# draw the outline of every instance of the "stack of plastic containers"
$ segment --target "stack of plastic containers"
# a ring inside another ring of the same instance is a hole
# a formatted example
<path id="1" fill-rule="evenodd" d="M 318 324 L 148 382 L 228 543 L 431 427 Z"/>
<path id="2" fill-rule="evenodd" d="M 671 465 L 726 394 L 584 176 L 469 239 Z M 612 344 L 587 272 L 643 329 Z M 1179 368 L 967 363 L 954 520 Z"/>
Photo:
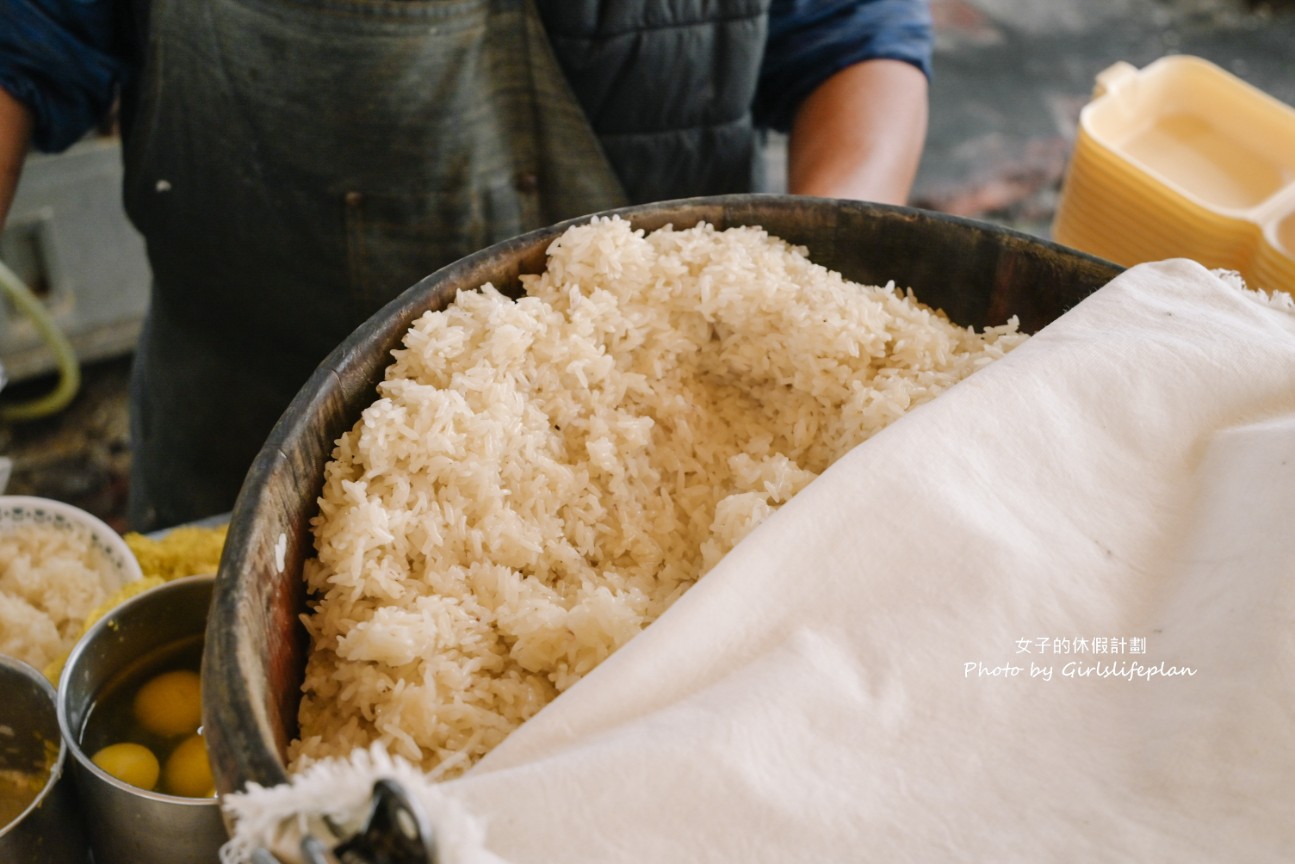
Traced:
<path id="1" fill-rule="evenodd" d="M 1084 108 L 1052 230 L 1054 240 L 1127 266 L 1146 261 L 1185 256 L 1210 267 L 1238 270 L 1252 287 L 1295 293 L 1295 110 L 1201 58 L 1170 55 L 1139 70 L 1122 62 L 1099 74 L 1093 100 Z"/>

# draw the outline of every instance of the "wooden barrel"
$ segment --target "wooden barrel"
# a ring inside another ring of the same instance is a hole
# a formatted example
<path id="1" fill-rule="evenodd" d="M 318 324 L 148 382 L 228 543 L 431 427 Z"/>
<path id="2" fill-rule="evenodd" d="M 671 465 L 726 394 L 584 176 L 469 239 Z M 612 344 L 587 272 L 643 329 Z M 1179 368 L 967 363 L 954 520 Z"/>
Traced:
<path id="1" fill-rule="evenodd" d="M 572 224 L 588 217 L 526 234 L 473 254 L 424 278 L 374 315 L 329 355 L 283 414 L 249 472 L 234 509 L 212 601 L 204 659 L 205 732 L 219 792 L 234 792 L 250 782 L 271 786 L 286 781 L 286 746 L 297 734 L 297 711 L 308 643 L 299 616 L 307 609 L 301 564 L 314 553 L 308 520 L 316 513 L 326 463 L 334 443 L 376 398 L 376 387 L 409 325 L 426 310 L 444 308 L 459 291 L 490 282 L 501 290 L 519 289 L 519 274 L 542 272 L 547 245 Z M 613 211 L 647 231 L 669 224 L 682 229 L 706 220 L 719 228 L 752 224 L 808 249 L 811 259 L 864 284 L 898 283 L 960 324 L 979 327 L 1000 324 L 1016 314 L 1027 333 L 1041 328 L 1120 272 L 1117 265 L 1028 235 L 986 223 L 908 208 L 776 195 L 740 195 L 665 202 Z"/>

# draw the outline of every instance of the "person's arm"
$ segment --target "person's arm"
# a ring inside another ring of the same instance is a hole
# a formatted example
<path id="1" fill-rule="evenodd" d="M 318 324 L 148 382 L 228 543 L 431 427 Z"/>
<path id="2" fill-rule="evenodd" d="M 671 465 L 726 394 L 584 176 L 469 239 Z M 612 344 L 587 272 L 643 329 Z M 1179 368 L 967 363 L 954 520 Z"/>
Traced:
<path id="1" fill-rule="evenodd" d="M 123 0 L 0 0 L 0 99 L 0 227 L 5 223 L 29 146 L 44 152 L 61 152 L 79 140 L 106 116 L 126 75 Z"/>
<path id="2" fill-rule="evenodd" d="M 768 37 L 753 109 L 756 124 L 789 134 L 787 190 L 794 194 L 857 199 L 905 204 L 916 174 L 926 136 L 933 39 L 929 0 L 770 0 Z"/>
<path id="3" fill-rule="evenodd" d="M 802 101 L 793 118 L 788 145 L 788 191 L 793 194 L 856 199 L 895 204 L 905 204 L 915 178 L 926 137 L 928 109 L 928 84 L 926 74 L 908 62 L 879 58 L 851 65 L 829 77 Z"/>
<path id="4" fill-rule="evenodd" d="M 33 122 L 28 108 L 0 87 L 0 230 L 5 225 L 25 159 L 31 135 Z"/>

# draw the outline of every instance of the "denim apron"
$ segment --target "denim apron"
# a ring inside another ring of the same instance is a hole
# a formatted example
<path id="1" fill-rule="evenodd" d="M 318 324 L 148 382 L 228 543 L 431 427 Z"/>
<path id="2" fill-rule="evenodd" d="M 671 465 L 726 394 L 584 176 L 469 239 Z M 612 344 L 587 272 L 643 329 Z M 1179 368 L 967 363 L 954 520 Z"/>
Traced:
<path id="1" fill-rule="evenodd" d="M 147 242 L 154 280 L 150 309 L 137 351 L 132 383 L 132 527 L 145 531 L 227 511 L 270 428 L 321 359 L 383 304 L 436 268 L 522 231 L 627 203 L 623 189 L 568 87 L 530 0 L 157 0 L 152 5 L 145 67 L 125 144 L 125 207 Z"/>

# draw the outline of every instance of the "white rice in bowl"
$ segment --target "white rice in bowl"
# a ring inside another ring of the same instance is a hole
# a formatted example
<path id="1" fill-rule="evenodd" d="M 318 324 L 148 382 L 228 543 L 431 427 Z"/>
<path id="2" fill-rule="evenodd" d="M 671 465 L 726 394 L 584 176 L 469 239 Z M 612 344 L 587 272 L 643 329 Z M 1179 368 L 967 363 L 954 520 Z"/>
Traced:
<path id="1" fill-rule="evenodd" d="M 0 528 L 0 651 L 42 670 L 67 653 L 80 635 L 88 615 L 106 600 L 119 581 L 117 564 L 88 531 L 69 524 L 53 521 L 6 521 Z"/>
<path id="2" fill-rule="evenodd" d="M 415 322 L 361 420 L 336 443 L 313 527 L 317 553 L 304 570 L 313 598 L 305 620 L 311 639 L 293 766 L 378 743 L 424 768 L 451 775 L 467 767 L 661 614 L 749 531 L 851 448 L 1023 341 L 1014 323 L 980 333 L 956 325 L 894 286 L 864 287 L 809 261 L 805 252 L 755 227 L 638 231 L 614 217 L 571 228 L 550 247 L 546 273 L 522 278 L 528 296 L 513 302 L 488 285 Z"/>

